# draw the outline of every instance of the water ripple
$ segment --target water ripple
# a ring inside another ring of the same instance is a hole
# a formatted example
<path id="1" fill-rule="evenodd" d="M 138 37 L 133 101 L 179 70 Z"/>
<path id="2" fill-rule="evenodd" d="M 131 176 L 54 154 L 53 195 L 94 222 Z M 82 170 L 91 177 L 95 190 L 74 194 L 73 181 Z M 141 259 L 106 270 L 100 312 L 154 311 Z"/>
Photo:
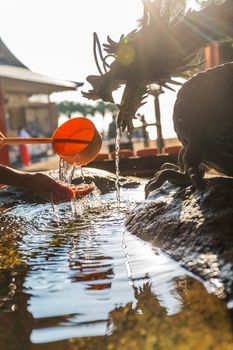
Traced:
<path id="1" fill-rule="evenodd" d="M 50 204 L 36 205 L 21 204 L 6 213 L 10 218 L 17 218 L 17 225 L 23 224 L 24 229 L 18 248 L 23 260 L 27 263 L 28 271 L 23 284 L 23 290 L 27 297 L 27 309 L 32 314 L 35 324 L 31 334 L 31 341 L 35 343 L 49 342 L 73 337 L 103 335 L 109 331 L 109 316 L 111 312 L 121 305 L 132 304 L 133 309 L 138 301 L 138 295 L 148 282 L 151 291 L 168 315 L 174 315 L 180 312 L 184 306 L 184 298 L 180 290 L 186 290 L 186 280 L 187 272 L 176 263 L 158 249 L 127 232 L 124 226 L 124 220 L 127 212 L 143 198 L 143 192 L 134 189 L 128 190 L 122 190 L 121 197 L 123 201 L 118 209 L 114 193 L 104 195 L 97 205 L 89 205 L 86 201 L 82 213 L 75 216 L 69 203 L 59 205 L 54 214 L 54 209 Z"/>

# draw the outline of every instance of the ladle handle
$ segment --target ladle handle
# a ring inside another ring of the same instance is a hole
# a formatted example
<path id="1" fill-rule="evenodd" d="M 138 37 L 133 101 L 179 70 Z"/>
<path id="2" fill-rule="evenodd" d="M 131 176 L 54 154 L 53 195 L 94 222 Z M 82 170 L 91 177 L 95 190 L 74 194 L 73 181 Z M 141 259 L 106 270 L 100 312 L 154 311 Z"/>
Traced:
<path id="1" fill-rule="evenodd" d="M 4 143 L 6 145 L 23 144 L 50 144 L 51 142 L 51 138 L 16 138 L 11 137 L 7 138 L 4 138 L 3 144 Z"/>
<path id="2" fill-rule="evenodd" d="M 3 143 L 4 145 L 25 144 L 50 144 L 51 142 L 58 143 L 85 144 L 89 144 L 92 142 L 87 140 L 71 139 L 58 138 L 53 139 L 49 138 L 18 138 L 8 137 L 10 138 L 5 138 L 3 139 Z M 1 137 L 0 140 L 1 142 Z"/>

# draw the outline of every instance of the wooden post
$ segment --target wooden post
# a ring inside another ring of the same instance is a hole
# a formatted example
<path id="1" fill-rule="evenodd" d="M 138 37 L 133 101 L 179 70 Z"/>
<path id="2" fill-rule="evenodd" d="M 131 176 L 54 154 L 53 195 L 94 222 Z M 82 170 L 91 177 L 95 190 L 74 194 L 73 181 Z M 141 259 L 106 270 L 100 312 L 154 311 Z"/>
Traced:
<path id="1" fill-rule="evenodd" d="M 163 152 L 164 146 L 164 142 L 162 132 L 161 118 L 160 109 L 159 95 L 163 93 L 165 93 L 164 92 L 161 86 L 156 84 L 151 84 L 149 87 L 149 95 L 150 93 L 153 97 L 154 95 L 154 103 L 155 117 L 155 121 L 154 125 L 156 126 L 157 132 L 156 147 L 157 147 L 160 154 L 164 153 Z"/>
<path id="2" fill-rule="evenodd" d="M 219 51 L 219 46 L 216 44 L 214 44 L 205 48 L 206 68 L 210 68 L 216 66 L 220 64 Z"/>
<path id="3" fill-rule="evenodd" d="M 160 109 L 159 96 L 159 92 L 157 95 L 154 95 L 154 103 L 155 113 L 156 123 L 155 123 L 157 130 L 157 135 L 156 146 L 158 149 L 160 154 L 164 153 L 163 152 L 164 144 L 164 142 L 162 134 L 161 116 Z"/>
<path id="4" fill-rule="evenodd" d="M 4 99 L 4 94 L 0 83 L 0 131 L 5 137 L 6 133 L 6 121 L 5 116 Z M 8 146 L 6 146 L 0 149 L 0 163 L 6 165 L 10 165 L 9 155 Z"/>

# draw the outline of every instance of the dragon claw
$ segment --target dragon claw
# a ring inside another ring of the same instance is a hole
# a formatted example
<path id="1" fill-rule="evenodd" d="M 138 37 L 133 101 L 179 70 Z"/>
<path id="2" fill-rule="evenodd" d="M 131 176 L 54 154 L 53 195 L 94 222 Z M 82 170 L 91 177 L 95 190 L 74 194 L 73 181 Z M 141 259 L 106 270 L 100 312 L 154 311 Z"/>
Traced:
<path id="1" fill-rule="evenodd" d="M 97 100 L 101 98 L 97 95 L 96 94 L 95 90 L 88 90 L 88 92 L 81 91 L 83 97 L 84 97 L 90 100 Z"/>

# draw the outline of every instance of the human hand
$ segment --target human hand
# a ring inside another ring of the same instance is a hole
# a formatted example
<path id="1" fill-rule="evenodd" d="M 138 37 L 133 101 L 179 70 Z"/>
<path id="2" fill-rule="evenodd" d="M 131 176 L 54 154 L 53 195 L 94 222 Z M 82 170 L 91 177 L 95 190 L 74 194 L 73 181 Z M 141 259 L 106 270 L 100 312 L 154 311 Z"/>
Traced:
<path id="1" fill-rule="evenodd" d="M 68 201 L 74 198 L 81 198 L 92 192 L 95 188 L 95 186 L 90 184 L 70 185 L 64 185 L 59 183 L 48 175 L 41 173 L 36 173 L 34 174 L 30 174 L 30 179 L 28 189 L 39 195 L 42 198 L 55 204 L 58 204 L 62 202 Z"/>

